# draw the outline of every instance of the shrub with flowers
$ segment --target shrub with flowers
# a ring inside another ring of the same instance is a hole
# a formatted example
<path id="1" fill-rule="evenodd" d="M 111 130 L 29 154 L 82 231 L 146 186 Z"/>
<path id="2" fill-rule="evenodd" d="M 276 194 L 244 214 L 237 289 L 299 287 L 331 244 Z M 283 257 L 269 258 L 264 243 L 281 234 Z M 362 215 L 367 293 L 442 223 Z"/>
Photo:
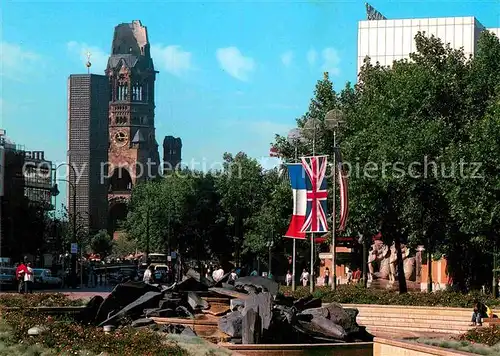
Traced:
<path id="1" fill-rule="evenodd" d="M 346 304 L 367 304 L 390 305 L 429 306 L 454 307 L 472 308 L 475 300 L 479 300 L 489 306 L 496 306 L 500 304 L 500 300 L 476 293 L 463 294 L 458 292 L 448 291 L 438 291 L 431 293 L 411 292 L 403 294 L 395 293 L 394 291 L 365 288 L 360 285 L 339 285 L 337 289 L 333 291 L 328 287 L 316 287 L 313 297 L 321 298 L 324 303 L 334 302 Z M 284 294 L 296 298 L 304 297 L 310 295 L 309 287 L 299 287 L 294 291 L 287 287 L 283 287 L 280 291 Z"/>
<path id="2" fill-rule="evenodd" d="M 496 344 L 500 343 L 500 327 L 493 325 L 494 326 L 476 328 L 468 331 L 467 333 L 463 334 L 458 338 L 461 340 L 468 341 L 474 343 L 484 344 L 490 346 L 496 345 Z"/>
<path id="3" fill-rule="evenodd" d="M 85 304 L 85 301 L 80 299 L 74 300 L 61 293 L 36 293 L 32 294 L 10 294 L 0 295 L 0 306 L 5 307 L 18 307 L 22 308 L 31 307 L 52 307 L 75 306 L 80 306 Z"/>
<path id="4" fill-rule="evenodd" d="M 110 333 L 103 332 L 102 328 L 78 324 L 71 317 L 63 316 L 50 316 L 31 310 L 23 308 L 14 310 L 5 308 L 5 306 L 24 306 L 26 302 L 30 306 L 56 306 L 56 301 L 63 306 L 74 305 L 74 301 L 52 294 L 53 298 L 43 297 L 38 297 L 39 304 L 32 304 L 30 298 L 37 298 L 30 296 L 2 296 L 0 300 L 0 311 L 2 315 L 2 321 L 8 325 L 10 330 L 8 339 L 3 341 L 12 345 L 16 344 L 37 345 L 48 348 L 58 355 L 84 353 L 99 354 L 103 352 L 109 355 L 147 355 L 151 356 L 162 355 L 188 355 L 185 351 L 173 342 L 168 342 L 160 334 L 149 328 L 142 329 L 135 329 L 131 327 L 120 328 Z M 36 336 L 28 336 L 28 330 L 36 326 L 42 327 L 44 331 Z"/>

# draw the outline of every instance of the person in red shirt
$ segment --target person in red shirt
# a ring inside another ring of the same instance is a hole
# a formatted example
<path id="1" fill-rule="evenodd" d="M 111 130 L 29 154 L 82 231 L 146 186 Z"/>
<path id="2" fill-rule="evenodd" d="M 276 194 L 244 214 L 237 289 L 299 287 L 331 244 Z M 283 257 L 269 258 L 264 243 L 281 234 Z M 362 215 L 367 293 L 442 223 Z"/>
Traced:
<path id="1" fill-rule="evenodd" d="M 24 285 L 25 282 L 24 281 L 25 274 L 28 273 L 28 270 L 25 264 L 21 261 L 18 266 L 16 270 L 16 277 L 18 281 L 18 292 L 22 294 L 23 293 L 24 293 L 25 286 Z"/>
<path id="2" fill-rule="evenodd" d="M 353 279 L 355 283 L 358 283 L 360 281 L 361 277 L 361 272 L 359 268 L 357 268 L 355 272 L 353 274 Z"/>

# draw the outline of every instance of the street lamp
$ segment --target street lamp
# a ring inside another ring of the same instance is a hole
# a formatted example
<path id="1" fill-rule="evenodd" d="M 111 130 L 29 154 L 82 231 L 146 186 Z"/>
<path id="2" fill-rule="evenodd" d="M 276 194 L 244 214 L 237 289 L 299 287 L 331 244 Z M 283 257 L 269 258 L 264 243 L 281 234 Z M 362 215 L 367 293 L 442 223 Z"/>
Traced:
<path id="1" fill-rule="evenodd" d="M 147 264 L 150 262 L 148 262 L 150 251 L 150 194 L 149 179 L 148 181 L 149 176 L 147 176 L 146 179 L 146 199 L 147 203 L 146 218 L 146 244 L 145 259 L 145 263 Z"/>
<path id="2" fill-rule="evenodd" d="M 72 242 L 76 244 L 76 233 L 77 235 L 76 223 L 76 172 L 75 168 L 71 165 L 66 163 L 61 163 L 55 168 L 56 172 L 58 168 L 64 165 L 66 165 L 72 169 L 74 177 L 74 182 L 73 183 L 66 179 L 56 179 L 56 181 L 63 181 L 69 184 L 73 192 L 72 198 L 73 204 L 73 217 L 72 215 L 73 225 L 72 229 L 73 231 L 73 235 Z M 76 254 L 72 253 L 71 258 L 71 279 L 72 287 L 76 289 Z M 60 192 L 57 183 L 54 183 L 51 192 L 53 196 L 57 196 Z"/>
<path id="3" fill-rule="evenodd" d="M 325 116 L 325 123 L 329 128 L 333 129 L 334 139 L 334 145 L 332 175 L 332 194 L 333 198 L 332 213 L 332 241 L 331 245 L 332 263 L 332 275 L 333 279 L 331 285 L 331 289 L 334 290 L 336 289 L 337 280 L 336 273 L 336 201 L 335 197 L 336 181 L 336 162 L 335 151 L 337 150 L 336 141 L 336 130 L 343 121 L 343 114 L 339 109 L 335 109 L 327 112 Z"/>
<path id="4" fill-rule="evenodd" d="M 267 242 L 266 245 L 268 248 L 268 276 L 271 276 L 271 272 L 272 256 L 272 248 L 274 244 L 274 242 L 275 241 L 271 240 Z"/>
<path id="5" fill-rule="evenodd" d="M 80 250 L 80 289 L 83 289 L 83 239 L 81 239 L 79 244 Z M 86 215 L 88 220 L 89 219 L 90 219 L 88 212 L 79 212 L 80 215 Z M 89 232 L 87 229 L 87 234 L 88 236 Z M 85 226 L 79 226 L 83 228 L 86 226 L 84 225 Z M 76 238 L 75 241 L 77 241 Z M 76 263 L 75 266 L 76 268 Z"/>

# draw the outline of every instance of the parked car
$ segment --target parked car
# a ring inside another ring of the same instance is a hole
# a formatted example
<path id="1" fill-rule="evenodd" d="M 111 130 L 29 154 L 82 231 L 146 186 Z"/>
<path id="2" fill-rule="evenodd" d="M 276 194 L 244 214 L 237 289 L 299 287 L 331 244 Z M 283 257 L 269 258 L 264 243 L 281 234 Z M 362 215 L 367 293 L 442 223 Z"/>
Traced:
<path id="1" fill-rule="evenodd" d="M 159 264 L 154 266 L 154 277 L 156 281 L 161 281 L 166 278 L 165 277 L 168 271 L 168 266 L 166 265 L 161 265 Z"/>
<path id="2" fill-rule="evenodd" d="M 15 274 L 16 268 L 2 267 L 0 269 L 0 282 L 1 288 L 6 288 L 15 286 L 16 282 L 16 278 Z"/>
<path id="3" fill-rule="evenodd" d="M 35 286 L 40 287 L 62 287 L 62 280 L 61 278 L 52 276 L 52 274 L 50 270 L 46 269 L 33 269 Z"/>

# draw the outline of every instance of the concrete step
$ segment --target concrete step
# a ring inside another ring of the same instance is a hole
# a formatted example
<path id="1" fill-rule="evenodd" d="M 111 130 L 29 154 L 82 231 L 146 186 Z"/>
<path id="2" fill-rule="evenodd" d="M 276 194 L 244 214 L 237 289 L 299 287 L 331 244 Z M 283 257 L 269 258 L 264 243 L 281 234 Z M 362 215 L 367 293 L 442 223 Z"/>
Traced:
<path id="1" fill-rule="evenodd" d="M 449 334 L 458 335 L 462 334 L 467 331 L 450 329 L 446 328 L 439 328 L 433 329 L 416 327 L 408 326 L 402 327 L 404 326 L 366 326 L 367 331 L 373 334 L 380 333 L 387 333 L 385 334 L 392 333 L 398 335 L 403 332 L 412 332 L 420 334 L 428 334 L 431 332 L 438 334 Z"/>
<path id="2" fill-rule="evenodd" d="M 347 308 L 358 308 L 381 309 L 392 309 L 425 310 L 432 310 L 449 311 L 453 312 L 468 311 L 472 310 L 472 308 L 463 308 L 451 307 L 429 306 L 421 306 L 399 305 L 392 305 L 358 304 L 348 304 L 346 303 L 341 305 Z"/>
<path id="3" fill-rule="evenodd" d="M 449 322 L 459 321 L 470 320 L 472 315 L 471 314 L 465 315 L 450 316 L 446 315 L 445 316 L 441 315 L 434 315 L 428 314 L 424 315 L 420 314 L 387 314 L 365 313 L 359 313 L 357 317 L 366 318 L 372 318 L 377 319 L 381 318 L 402 319 L 426 320 L 430 319 L 438 321 L 451 321 Z"/>
<path id="4" fill-rule="evenodd" d="M 470 320 L 472 316 L 472 313 L 467 314 L 463 315 L 451 315 L 421 314 L 403 313 L 399 314 L 388 314 L 366 313 L 362 312 L 358 314 L 358 317 L 365 318 L 380 318 L 403 319 L 409 319 L 426 320 L 430 319 L 435 320 L 460 321 L 466 320 Z"/>
<path id="5" fill-rule="evenodd" d="M 367 306 L 345 306 L 343 307 L 350 308 L 354 308 L 358 309 L 360 313 L 365 312 L 363 313 L 390 314 L 396 314 L 400 313 L 409 314 L 409 313 L 414 314 L 428 315 L 431 311 L 433 314 L 454 316 L 461 315 L 471 315 L 473 310 L 472 309 L 458 309 L 454 310 L 446 309 L 442 309 L 438 307 L 429 307 L 424 309 L 418 308 L 411 308 L 403 306 L 399 306 L 399 308 L 387 308 Z"/>
<path id="6" fill-rule="evenodd" d="M 466 326 L 470 324 L 470 320 L 465 319 L 457 320 L 444 320 L 434 319 L 434 317 L 428 318 L 389 318 L 357 316 L 357 323 L 367 323 L 390 322 L 399 324 L 420 323 L 420 324 L 425 323 L 431 323 L 434 325 L 459 325 Z"/>
<path id="7" fill-rule="evenodd" d="M 358 324 L 362 326 L 369 327 L 379 327 L 412 328 L 416 328 L 424 330 L 435 330 L 437 329 L 442 330 L 446 330 L 464 332 L 471 328 L 467 325 L 440 324 L 426 323 L 398 323 L 393 321 L 387 320 L 388 321 L 372 322 L 365 322 L 359 321 Z"/>

